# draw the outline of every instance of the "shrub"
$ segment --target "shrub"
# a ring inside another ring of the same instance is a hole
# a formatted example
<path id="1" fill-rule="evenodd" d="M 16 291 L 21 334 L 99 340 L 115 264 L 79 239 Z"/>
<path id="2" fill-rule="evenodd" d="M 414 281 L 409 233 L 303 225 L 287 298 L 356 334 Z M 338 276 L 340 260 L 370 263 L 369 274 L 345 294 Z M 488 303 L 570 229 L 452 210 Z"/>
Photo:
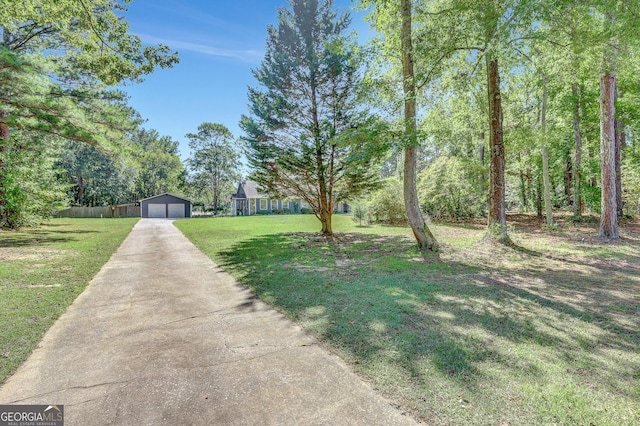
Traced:
<path id="1" fill-rule="evenodd" d="M 428 167 L 420 173 L 418 187 L 419 197 L 423 205 L 423 209 L 432 219 L 451 220 L 457 221 L 483 216 L 485 212 L 486 198 L 485 194 L 481 192 L 479 177 L 481 171 L 479 165 L 465 161 L 459 158 L 442 156 L 438 158 Z"/>
<path id="2" fill-rule="evenodd" d="M 301 211 L 301 214 L 312 214 L 313 212 L 314 211 L 310 208 L 303 208 L 299 211 Z"/>
<path id="3" fill-rule="evenodd" d="M 381 223 L 393 225 L 402 225 L 407 223 L 406 211 L 404 206 L 403 189 L 402 183 L 396 176 L 385 180 L 382 188 L 377 191 L 373 194 L 369 203 L 369 212 L 372 219 L 375 223 Z"/>
<path id="4" fill-rule="evenodd" d="M 359 202 L 353 205 L 352 212 L 352 220 L 357 223 L 359 223 L 359 226 L 363 226 L 363 222 L 367 224 L 369 217 L 369 209 L 367 204 L 363 202 Z"/>
<path id="5" fill-rule="evenodd" d="M 633 153 L 629 148 L 627 151 L 627 156 L 624 160 L 622 166 L 622 179 L 623 201 L 626 214 L 640 215 L 640 152 Z"/>
<path id="6" fill-rule="evenodd" d="M 258 210 L 256 213 L 256 215 L 270 215 L 273 213 L 269 210 Z"/>

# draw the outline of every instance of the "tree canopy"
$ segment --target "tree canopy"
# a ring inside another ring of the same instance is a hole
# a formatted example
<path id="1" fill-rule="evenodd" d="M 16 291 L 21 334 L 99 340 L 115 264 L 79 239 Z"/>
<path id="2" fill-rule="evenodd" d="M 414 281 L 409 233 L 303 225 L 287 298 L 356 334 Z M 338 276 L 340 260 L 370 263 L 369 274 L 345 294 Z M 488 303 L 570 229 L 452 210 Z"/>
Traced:
<path id="1" fill-rule="evenodd" d="M 205 122 L 198 126 L 198 133 L 190 133 L 186 135 L 188 139 L 192 154 L 188 161 L 189 166 L 193 174 L 191 178 L 191 185 L 199 194 L 203 198 L 210 202 L 214 212 L 218 212 L 227 196 L 231 194 L 240 179 L 240 170 L 239 153 L 233 145 L 233 136 L 226 126 L 215 123 Z"/>
<path id="2" fill-rule="evenodd" d="M 128 32 L 128 24 L 123 15 L 129 1 L 107 0 L 19 1 L 9 0 L 0 11 L 0 186 L 0 226 L 13 226 L 20 214 L 16 209 L 18 204 L 9 202 L 9 190 L 6 178 L 12 174 L 12 159 L 24 157 L 22 151 L 36 149 L 35 142 L 49 143 L 51 148 L 58 147 L 74 149 L 76 145 L 59 143 L 59 141 L 76 141 L 94 146 L 105 152 L 129 151 L 127 134 L 135 125 L 121 92 L 108 90 L 107 86 L 128 82 L 137 82 L 158 67 L 170 67 L 178 61 L 177 54 L 165 46 L 143 46 L 140 38 Z"/>
<path id="3" fill-rule="evenodd" d="M 360 106 L 358 96 L 360 62 L 357 48 L 353 40 L 345 35 L 350 19 L 347 13 L 338 14 L 333 8 L 333 0 L 292 0 L 289 8 L 280 8 L 278 12 L 278 26 L 268 28 L 267 50 L 261 66 L 253 73 L 261 87 L 248 89 L 250 115 L 242 117 L 241 126 L 245 133 L 243 139 L 246 143 L 249 162 L 255 169 L 254 178 L 268 194 L 283 197 L 300 197 L 308 203 L 322 224 L 322 233 L 332 234 L 331 219 L 335 203 L 355 197 L 377 186 L 380 179 L 376 163 L 384 151 L 383 144 L 376 141 L 384 127 Z"/>

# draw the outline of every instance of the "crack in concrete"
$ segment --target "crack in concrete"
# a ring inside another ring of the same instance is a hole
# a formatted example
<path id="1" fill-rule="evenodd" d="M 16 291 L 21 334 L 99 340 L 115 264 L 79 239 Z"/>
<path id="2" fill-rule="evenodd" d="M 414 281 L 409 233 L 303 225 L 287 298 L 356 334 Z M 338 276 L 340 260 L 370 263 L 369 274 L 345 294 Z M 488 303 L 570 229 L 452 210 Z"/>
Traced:
<path id="1" fill-rule="evenodd" d="M 56 390 L 39 394 L 27 396 L 19 399 L 7 402 L 10 404 L 14 404 L 22 402 L 30 399 L 39 398 L 57 393 L 63 392 L 71 390 L 86 390 L 104 386 L 110 386 L 123 384 L 127 384 L 137 379 L 128 379 L 130 380 L 115 382 L 109 382 L 99 383 L 91 385 L 81 386 L 74 386 L 61 388 Z"/>
<path id="2" fill-rule="evenodd" d="M 243 357 L 239 359 L 236 359 L 213 364 L 201 365 L 195 366 L 195 368 L 204 368 L 202 369 L 217 367 L 219 366 L 237 363 L 251 361 L 267 357 L 293 348 L 302 347 L 307 347 L 316 346 L 316 343 L 310 343 L 308 344 L 303 344 L 291 346 L 286 346 L 280 347 L 273 345 L 266 345 L 261 347 L 277 347 L 277 350 L 270 351 L 266 353 L 255 356 L 249 357 Z M 227 347 L 233 353 L 237 354 L 239 353 L 234 351 Z"/>

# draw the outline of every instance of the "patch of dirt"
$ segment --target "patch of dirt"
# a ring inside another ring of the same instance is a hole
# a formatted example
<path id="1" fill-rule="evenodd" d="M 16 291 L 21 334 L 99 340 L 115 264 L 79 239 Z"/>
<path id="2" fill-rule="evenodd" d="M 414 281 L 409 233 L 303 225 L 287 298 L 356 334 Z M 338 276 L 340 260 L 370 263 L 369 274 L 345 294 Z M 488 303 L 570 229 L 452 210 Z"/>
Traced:
<path id="1" fill-rule="evenodd" d="M 327 272 L 332 270 L 331 268 L 325 267 L 313 266 L 309 266 L 303 265 L 299 263 L 295 263 L 291 264 L 284 264 L 283 266 L 284 268 L 293 269 L 303 272 Z"/>
<path id="2" fill-rule="evenodd" d="M 52 284 L 48 285 L 42 284 L 33 284 L 29 286 L 20 287 L 23 288 L 48 288 L 61 287 L 61 284 Z"/>
<path id="3" fill-rule="evenodd" d="M 46 248 L 3 248 L 0 252 L 0 260 L 29 260 L 50 259 L 57 258 L 63 255 L 65 251 Z"/>

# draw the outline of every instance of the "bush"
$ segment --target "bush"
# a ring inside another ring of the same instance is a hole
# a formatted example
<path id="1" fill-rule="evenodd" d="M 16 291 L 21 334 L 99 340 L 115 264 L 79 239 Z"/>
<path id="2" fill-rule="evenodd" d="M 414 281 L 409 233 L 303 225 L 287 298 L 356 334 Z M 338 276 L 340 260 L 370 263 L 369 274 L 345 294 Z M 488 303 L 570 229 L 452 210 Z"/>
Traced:
<path id="1" fill-rule="evenodd" d="M 268 210 L 258 210 L 256 213 L 256 215 L 269 215 L 273 214 L 272 211 Z"/>
<path id="2" fill-rule="evenodd" d="M 352 220 L 357 223 L 359 223 L 359 226 L 363 226 L 363 223 L 367 225 L 369 218 L 369 209 L 367 204 L 363 202 L 360 202 L 353 205 L 352 212 Z"/>
<path id="3" fill-rule="evenodd" d="M 17 229 L 24 226 L 38 225 L 46 219 L 51 217 L 58 211 L 68 206 L 66 190 L 70 187 L 58 177 L 64 173 L 57 168 L 53 161 L 51 152 L 44 149 L 40 150 L 34 149 L 25 150 L 9 148 L 0 153 L 0 163 L 4 165 L 2 186 L 4 190 L 4 203 L 0 207 L 0 228 L 10 228 Z"/>
<path id="4" fill-rule="evenodd" d="M 314 211 L 310 208 L 302 208 L 301 210 L 301 214 L 312 214 L 313 212 Z"/>
<path id="5" fill-rule="evenodd" d="M 405 210 L 403 194 L 403 183 L 397 178 L 393 177 L 385 180 L 382 188 L 373 194 L 369 203 L 369 213 L 373 222 L 394 225 L 403 225 L 407 223 L 406 210 Z"/>
<path id="6" fill-rule="evenodd" d="M 626 214 L 635 215 L 640 215 L 640 152 L 634 152 L 628 149 L 626 158 L 624 160 L 622 166 L 622 177 L 623 201 Z"/>
<path id="7" fill-rule="evenodd" d="M 486 196 L 480 189 L 480 182 L 479 178 L 481 170 L 479 165 L 465 161 L 459 158 L 442 156 L 438 158 L 428 167 L 420 173 L 418 187 L 419 197 L 423 205 L 423 210 L 433 219 L 458 221 L 484 216 L 486 203 Z"/>

